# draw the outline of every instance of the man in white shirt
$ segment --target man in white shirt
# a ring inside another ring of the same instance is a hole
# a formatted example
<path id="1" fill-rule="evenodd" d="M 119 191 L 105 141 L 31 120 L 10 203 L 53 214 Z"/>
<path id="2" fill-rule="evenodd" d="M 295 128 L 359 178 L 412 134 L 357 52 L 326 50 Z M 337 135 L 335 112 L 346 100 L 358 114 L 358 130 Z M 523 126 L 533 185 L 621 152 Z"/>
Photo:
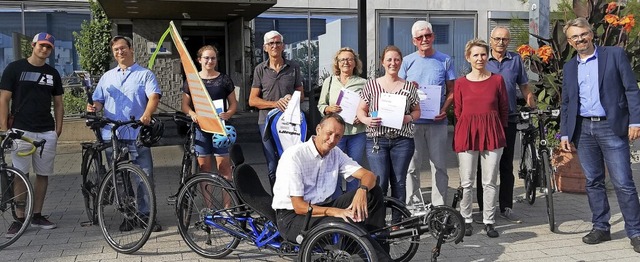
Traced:
<path id="1" fill-rule="evenodd" d="M 276 181 L 273 189 L 274 195 L 272 207 L 276 212 L 278 230 L 287 240 L 295 242 L 296 237 L 302 229 L 309 205 L 313 208 L 312 217 L 309 222 L 308 229 L 320 224 L 342 219 L 347 222 L 352 221 L 370 231 L 384 226 L 385 210 L 381 188 L 376 184 L 376 176 L 370 171 L 363 168 L 344 153 L 336 146 L 343 135 L 345 122 L 338 114 L 326 114 L 316 128 L 317 135 L 304 143 L 293 146 L 286 150 L 279 161 L 276 173 Z M 349 181 L 356 179 L 360 180 L 360 185 L 358 189 L 345 193 L 336 199 L 332 199 L 332 195 L 339 180 L 339 176 Z M 389 253 L 379 252 L 384 248 L 375 248 L 379 258 L 386 262 Z M 369 238 L 374 247 L 379 247 L 378 243 Z"/>

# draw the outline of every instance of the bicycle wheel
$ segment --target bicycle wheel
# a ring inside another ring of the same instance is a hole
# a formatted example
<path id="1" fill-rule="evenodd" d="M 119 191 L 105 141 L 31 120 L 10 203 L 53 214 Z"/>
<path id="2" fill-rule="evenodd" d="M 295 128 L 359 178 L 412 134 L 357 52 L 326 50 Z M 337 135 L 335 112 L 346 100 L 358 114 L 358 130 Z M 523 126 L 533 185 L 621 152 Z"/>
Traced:
<path id="1" fill-rule="evenodd" d="M 411 261 L 417 251 L 419 246 L 420 236 L 416 231 L 411 235 L 404 237 L 385 240 L 389 245 L 389 254 L 394 262 L 400 262 Z M 392 218 L 394 213 L 399 214 L 401 219 L 399 220 L 401 221 L 407 218 L 411 217 L 411 213 L 402 202 L 385 196 L 384 201 L 386 209 L 386 215 L 385 220 L 386 226 L 391 226 L 398 221 L 394 221 Z M 392 230 L 400 230 L 405 228 L 409 225 L 392 228 Z"/>
<path id="2" fill-rule="evenodd" d="M 182 159 L 180 172 L 179 174 L 180 178 L 180 182 L 179 180 L 180 185 L 184 185 L 187 180 L 194 174 L 192 167 L 193 166 L 192 155 L 188 151 L 184 151 Z M 174 205 L 176 202 L 179 191 L 174 195 L 171 195 L 167 197 L 167 203 L 170 205 Z M 178 191 L 181 189 L 179 187 Z"/>
<path id="3" fill-rule="evenodd" d="M 183 239 L 192 250 L 203 257 L 217 259 L 225 257 L 237 247 L 241 240 L 229 234 L 229 230 L 234 230 L 233 228 L 238 226 L 238 222 L 235 218 L 233 214 L 238 208 L 238 199 L 229 182 L 217 175 L 211 174 L 200 174 L 188 180 L 179 193 L 176 208 L 176 213 L 178 217 L 178 229 Z"/>
<path id="4" fill-rule="evenodd" d="M 545 196 L 547 208 L 546 209 L 550 231 L 555 233 L 555 220 L 554 211 L 553 194 L 555 190 L 553 175 L 550 163 L 550 158 L 547 152 L 542 152 L 542 170 L 541 176 L 545 179 L 546 189 L 546 196 Z"/>
<path id="5" fill-rule="evenodd" d="M 137 251 L 145 244 L 149 237 L 153 228 L 156 214 L 155 195 L 144 171 L 137 166 L 132 164 L 127 163 L 125 164 L 119 164 L 116 169 L 116 173 L 120 179 L 117 185 L 113 185 L 113 178 L 114 172 L 109 171 L 101 185 L 98 197 L 99 208 L 98 209 L 98 220 L 103 234 L 108 244 L 115 250 L 119 252 L 128 254 Z M 140 210 L 140 205 L 145 200 L 148 210 Z"/>
<path id="6" fill-rule="evenodd" d="M 34 191 L 26 176 L 16 169 L 9 167 L 5 167 L 0 173 L 0 228 L 0 232 L 8 232 L 9 229 L 16 220 L 15 217 L 15 212 L 17 207 L 23 208 L 25 221 L 21 224 L 15 224 L 20 228 L 13 234 L 6 233 L 5 237 L 0 237 L 0 250 L 16 242 L 29 226 L 33 215 L 33 211 Z M 24 191 L 20 194 L 14 194 L 14 188 L 17 187 L 24 186 Z"/>
<path id="7" fill-rule="evenodd" d="M 536 151 L 533 143 L 526 143 L 524 146 L 522 156 L 520 168 L 520 172 L 524 172 L 525 195 L 527 202 L 531 205 L 535 204 L 536 192 L 536 185 L 538 180 L 537 171 L 537 160 Z"/>
<path id="8" fill-rule="evenodd" d="M 347 224 L 338 224 L 332 223 L 330 224 L 321 224 L 314 230 L 312 230 L 304 240 L 299 255 L 299 260 L 304 262 L 315 261 L 379 261 L 373 247 L 368 238 L 360 236 L 354 232 L 360 231 Z"/>
<path id="9" fill-rule="evenodd" d="M 458 243 L 463 239 L 465 230 L 464 225 L 464 221 L 460 213 L 455 209 L 449 206 L 435 206 L 430 211 L 427 217 L 427 225 L 432 236 L 437 239 L 440 232 L 446 230 L 444 233 L 444 241 Z"/>
<path id="10" fill-rule="evenodd" d="M 90 222 L 94 225 L 98 223 L 96 206 L 97 208 L 97 197 L 101 179 L 106 171 L 102 165 L 101 153 L 92 149 L 87 149 L 81 158 L 83 158 L 81 168 L 82 182 L 81 189 L 84 199 L 85 207 L 85 211 Z"/>

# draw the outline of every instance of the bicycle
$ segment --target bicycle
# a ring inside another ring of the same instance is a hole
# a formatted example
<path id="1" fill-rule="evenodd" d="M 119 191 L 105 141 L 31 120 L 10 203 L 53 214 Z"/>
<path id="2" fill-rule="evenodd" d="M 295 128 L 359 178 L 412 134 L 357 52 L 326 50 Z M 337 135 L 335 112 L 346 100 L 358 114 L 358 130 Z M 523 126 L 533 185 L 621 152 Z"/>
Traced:
<path id="1" fill-rule="evenodd" d="M 195 150 L 196 132 L 197 124 L 193 122 L 190 117 L 180 112 L 177 112 L 173 114 L 165 114 L 161 113 L 160 116 L 171 116 L 176 124 L 181 123 L 187 124 L 189 127 L 186 134 L 185 139 L 182 145 L 183 147 L 183 153 L 180 172 L 179 174 L 180 178 L 178 190 L 174 195 L 167 197 L 167 203 L 170 205 L 175 205 L 180 188 L 184 185 L 187 180 L 194 175 L 199 173 L 199 167 Z"/>
<path id="2" fill-rule="evenodd" d="M 555 224 L 553 194 L 556 190 L 556 186 L 550 159 L 551 150 L 547 146 L 547 125 L 559 115 L 559 110 L 555 109 L 551 110 L 531 109 L 526 109 L 520 113 L 520 119 L 524 126 L 519 128 L 521 132 L 522 154 L 521 161 L 518 174 L 521 179 L 524 179 L 525 189 L 525 198 L 530 205 L 534 204 L 536 197 L 536 187 L 540 187 L 539 192 L 545 194 L 546 205 L 546 209 L 549 226 L 551 232 L 555 232 Z M 537 128 L 533 123 L 532 115 L 537 118 Z"/>
<path id="3" fill-rule="evenodd" d="M 23 209 L 24 216 L 24 220 L 21 224 L 19 230 L 13 235 L 8 235 L 0 241 L 0 250 L 9 246 L 19 239 L 29 226 L 33 215 L 34 195 L 34 191 L 33 187 L 29 181 L 28 176 L 19 170 L 7 164 L 5 156 L 7 150 L 12 150 L 15 140 L 19 139 L 31 144 L 32 148 L 25 152 L 18 152 L 18 156 L 27 156 L 33 154 L 39 146 L 41 155 L 46 140 L 35 141 L 23 135 L 25 133 L 17 130 L 0 131 L 0 220 L 0 232 L 7 232 L 13 223 L 20 223 L 15 221 L 19 221 L 16 212 L 16 208 L 19 207 Z M 13 194 L 15 189 L 20 186 L 24 187 L 24 193 L 17 195 Z"/>
<path id="4" fill-rule="evenodd" d="M 84 197 L 85 211 L 89 220 L 89 221 L 80 223 L 83 226 L 95 225 L 99 223 L 97 217 L 99 187 L 103 180 L 107 171 L 105 164 L 104 151 L 113 145 L 110 143 L 106 143 L 103 139 L 100 131 L 102 127 L 102 123 L 88 119 L 86 123 L 95 135 L 96 141 L 92 142 L 85 142 L 81 143 L 82 149 L 82 153 L 81 174 L 82 178 L 81 191 Z"/>
<path id="5" fill-rule="evenodd" d="M 132 119 L 125 121 L 120 121 L 87 114 L 87 118 L 94 121 L 94 125 L 101 128 L 107 125 L 111 125 L 111 144 L 102 150 L 112 147 L 111 157 L 108 162 L 109 169 L 103 177 L 98 190 L 97 201 L 97 218 L 103 235 L 109 246 L 118 252 L 128 254 L 132 253 L 140 249 L 147 241 L 155 225 L 156 207 L 154 192 L 145 172 L 128 158 L 130 153 L 134 159 L 136 153 L 130 150 L 136 145 L 129 145 L 118 139 L 118 132 L 124 132 L 120 127 L 128 127 L 135 128 L 141 124 L 139 120 Z M 143 214 L 139 208 L 139 203 L 145 198 L 149 209 L 148 214 Z M 99 162 L 102 156 L 100 152 L 92 155 L 90 162 Z"/>
<path id="6" fill-rule="evenodd" d="M 355 259 L 365 261 L 377 261 L 370 242 L 364 236 L 368 235 L 390 246 L 390 255 L 394 261 L 410 261 L 417 251 L 421 234 L 429 230 L 438 237 L 438 247 L 433 252 L 439 254 L 439 247 L 444 242 L 453 241 L 460 242 L 464 234 L 464 223 L 459 213 L 450 207 L 438 207 L 428 206 L 431 212 L 422 216 L 410 218 L 410 213 L 403 203 L 391 198 L 384 199 L 387 210 L 386 226 L 374 232 L 365 232 L 363 229 L 347 223 L 326 223 L 302 232 L 296 244 L 288 241 L 279 234 L 275 221 L 275 212 L 271 207 L 271 196 L 252 167 L 246 164 L 238 164 L 234 162 L 237 166 L 232 173 L 235 185 L 218 175 L 211 173 L 202 173 L 188 180 L 179 193 L 176 208 L 178 216 L 178 229 L 186 244 L 194 251 L 203 257 L 217 259 L 225 257 L 236 249 L 241 241 L 247 242 L 262 250 L 270 250 L 281 256 L 298 256 L 301 261 L 314 261 L 325 259 L 341 261 Z M 390 218 L 394 211 L 403 214 L 402 220 L 396 223 Z M 237 155 L 233 149 L 230 155 Z"/>

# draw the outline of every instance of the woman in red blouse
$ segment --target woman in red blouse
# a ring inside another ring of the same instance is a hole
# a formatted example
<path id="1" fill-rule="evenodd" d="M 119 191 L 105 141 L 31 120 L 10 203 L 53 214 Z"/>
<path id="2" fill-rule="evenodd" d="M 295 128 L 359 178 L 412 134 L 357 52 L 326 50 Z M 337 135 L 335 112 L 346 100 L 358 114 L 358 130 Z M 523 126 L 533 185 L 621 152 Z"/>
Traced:
<path id="1" fill-rule="evenodd" d="M 489 237 L 499 237 L 498 232 L 494 229 L 496 203 L 498 190 L 497 181 L 498 167 L 503 149 L 506 145 L 504 130 L 507 124 L 508 108 L 508 102 L 505 84 L 501 75 L 492 73 L 485 68 L 488 58 L 489 46 L 484 40 L 472 39 L 465 46 L 465 57 L 470 64 L 472 71 L 464 77 L 457 79 L 454 86 L 454 112 L 457 120 L 454 131 L 454 151 L 458 154 L 460 179 L 463 190 L 463 198 L 460 203 L 460 211 L 466 223 L 466 236 L 472 235 L 472 189 L 476 175 L 478 157 L 480 158 L 482 169 L 482 188 L 484 195 L 483 223 L 485 224 L 485 231 Z"/>

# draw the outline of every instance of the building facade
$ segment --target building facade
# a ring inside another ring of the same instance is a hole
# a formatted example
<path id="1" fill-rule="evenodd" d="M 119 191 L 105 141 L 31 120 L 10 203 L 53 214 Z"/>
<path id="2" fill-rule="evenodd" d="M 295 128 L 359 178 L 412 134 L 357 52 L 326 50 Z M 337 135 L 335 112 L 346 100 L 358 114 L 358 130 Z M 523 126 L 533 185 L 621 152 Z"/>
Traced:
<path id="1" fill-rule="evenodd" d="M 310 92 L 330 73 L 333 56 L 340 47 L 347 46 L 357 49 L 359 35 L 366 37 L 366 72 L 370 78 L 380 73 L 380 51 L 387 45 L 397 45 L 405 55 L 415 51 L 411 38 L 411 25 L 417 20 L 425 19 L 432 23 L 435 35 L 435 48 L 454 57 L 457 75 L 462 75 L 468 69 L 463 50 L 467 40 L 477 37 L 487 39 L 493 26 L 500 24 L 507 25 L 513 19 L 527 20 L 530 6 L 517 0 L 493 0 L 487 1 L 465 0 L 458 1 L 442 0 L 406 0 L 400 1 L 378 0 L 366 1 L 366 32 L 359 34 L 357 28 L 358 0 L 214 0 L 208 1 L 185 0 L 163 1 L 141 0 L 98 0 L 113 24 L 112 33 L 133 37 L 136 53 L 136 61 L 144 67 L 148 64 L 152 48 L 173 20 L 193 58 L 199 47 L 205 44 L 215 45 L 220 51 L 219 60 L 219 70 L 231 76 L 235 83 L 241 109 L 248 109 L 247 103 L 254 66 L 265 59 L 262 36 L 268 31 L 277 30 L 284 35 L 286 57 L 300 62 L 305 79 L 305 89 Z M 87 1 L 81 0 L 45 1 L 0 1 L 0 54 L 0 67 L 13 60 L 13 33 L 17 32 L 29 36 L 41 31 L 52 32 L 58 40 L 52 62 L 63 75 L 79 69 L 73 43 L 72 31 L 79 31 L 81 21 L 90 18 Z M 161 110 L 171 111 L 179 109 L 183 79 L 182 66 L 175 48 L 169 45 L 169 52 L 158 56 L 153 70 L 156 74 L 164 92 Z M 557 6 L 557 0 L 551 0 L 551 8 Z"/>

